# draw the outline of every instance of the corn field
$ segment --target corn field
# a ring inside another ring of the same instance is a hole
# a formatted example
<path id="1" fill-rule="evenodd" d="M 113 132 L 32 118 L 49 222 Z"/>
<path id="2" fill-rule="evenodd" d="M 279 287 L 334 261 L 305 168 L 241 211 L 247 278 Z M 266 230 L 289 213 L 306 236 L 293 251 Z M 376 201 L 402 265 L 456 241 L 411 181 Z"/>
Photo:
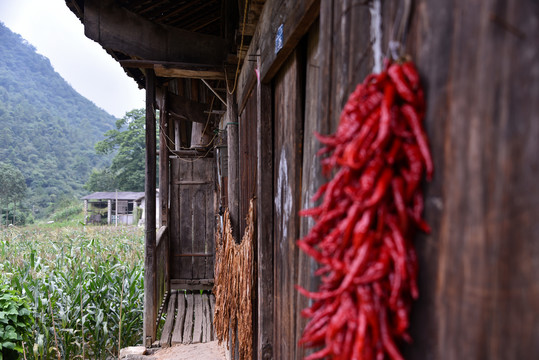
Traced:
<path id="1" fill-rule="evenodd" d="M 80 226 L 64 228 L 14 227 L 0 229 L 0 283 L 4 283 L 27 299 L 34 319 L 28 334 L 30 339 L 24 346 L 24 359 L 109 359 L 118 358 L 119 348 L 142 343 L 143 273 L 143 231 L 135 227 L 94 227 Z"/>

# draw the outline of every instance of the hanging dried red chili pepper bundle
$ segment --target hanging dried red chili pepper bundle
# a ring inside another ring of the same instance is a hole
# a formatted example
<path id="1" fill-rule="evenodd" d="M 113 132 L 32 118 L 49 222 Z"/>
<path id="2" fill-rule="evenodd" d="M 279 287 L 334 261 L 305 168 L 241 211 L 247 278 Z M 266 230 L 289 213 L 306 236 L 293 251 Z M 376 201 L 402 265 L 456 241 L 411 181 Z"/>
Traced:
<path id="1" fill-rule="evenodd" d="M 369 75 L 350 96 L 343 110 L 337 132 L 330 136 L 316 135 L 325 146 L 319 153 L 327 155 L 321 161 L 325 173 L 335 172 L 331 181 L 320 187 L 313 200 L 323 198 L 320 206 L 302 211 L 301 215 L 314 217 L 316 222 L 308 235 L 298 241 L 298 246 L 322 265 L 315 275 L 321 276 L 321 284 L 317 292 L 310 292 L 298 286 L 299 292 L 315 300 L 312 306 L 302 311 L 302 315 L 310 319 L 299 342 L 305 346 L 323 348 L 306 358 L 310 360 L 327 357 L 335 359 L 403 359 L 396 344 L 401 341 L 411 341 L 408 331 L 411 301 L 418 297 L 416 278 L 418 269 L 412 238 L 417 229 L 428 233 L 430 229 L 422 218 L 423 194 L 420 185 L 423 176 L 430 180 L 433 174 L 433 165 L 426 135 L 422 122 L 425 110 L 424 96 L 417 71 L 413 63 L 409 62 L 388 64 L 382 73 Z"/>

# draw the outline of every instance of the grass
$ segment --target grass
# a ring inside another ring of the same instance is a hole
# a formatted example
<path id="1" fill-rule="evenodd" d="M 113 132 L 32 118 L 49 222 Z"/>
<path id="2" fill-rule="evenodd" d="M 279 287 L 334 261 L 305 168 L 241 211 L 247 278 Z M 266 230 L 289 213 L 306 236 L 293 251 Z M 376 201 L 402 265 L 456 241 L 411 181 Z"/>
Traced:
<path id="1" fill-rule="evenodd" d="M 5 283 L 28 300 L 34 320 L 29 341 L 24 347 L 26 359 L 103 359 L 118 358 L 118 348 L 142 343 L 143 269 L 143 230 L 136 227 L 97 227 L 80 225 L 65 227 L 54 227 L 32 226 L 20 228 L 12 227 L 0 229 L 0 282 Z"/>

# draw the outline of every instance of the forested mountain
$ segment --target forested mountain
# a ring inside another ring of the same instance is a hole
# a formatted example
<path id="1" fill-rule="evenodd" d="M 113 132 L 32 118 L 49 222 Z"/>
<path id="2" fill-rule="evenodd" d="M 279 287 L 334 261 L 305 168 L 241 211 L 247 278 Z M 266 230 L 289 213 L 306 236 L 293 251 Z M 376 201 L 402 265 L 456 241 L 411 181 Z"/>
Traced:
<path id="1" fill-rule="evenodd" d="M 77 196 L 81 194 L 83 185 L 87 181 L 92 168 L 104 166 L 103 162 L 111 160 L 95 153 L 94 144 L 102 139 L 105 132 L 114 128 L 115 118 L 79 94 L 55 71 L 46 57 L 36 53 L 36 49 L 19 35 L 12 32 L 0 21 L 0 162 L 12 164 L 22 172 L 26 180 L 28 192 L 24 206 L 41 211 L 52 203 L 66 196 Z"/>

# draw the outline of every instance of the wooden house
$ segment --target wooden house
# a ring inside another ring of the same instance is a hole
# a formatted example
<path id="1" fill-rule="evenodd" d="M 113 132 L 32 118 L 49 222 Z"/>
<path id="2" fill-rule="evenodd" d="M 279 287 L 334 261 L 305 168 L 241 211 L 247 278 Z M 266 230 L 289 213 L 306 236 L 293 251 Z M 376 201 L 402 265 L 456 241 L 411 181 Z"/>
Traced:
<path id="1" fill-rule="evenodd" d="M 82 197 L 85 220 L 86 224 L 112 224 L 133 225 L 144 224 L 146 212 L 145 192 L 134 192 L 116 191 L 114 192 L 96 192 Z M 156 190 L 156 206 L 158 206 L 160 199 L 158 190 Z M 160 213 L 156 213 L 156 222 L 160 221 Z M 137 207 L 141 210 L 141 214 L 136 214 Z"/>
<path id="2" fill-rule="evenodd" d="M 149 200 L 146 213 L 145 344 L 156 341 L 156 320 L 163 297 L 170 289 L 210 286 L 213 279 L 214 230 L 221 210 L 228 207 L 236 239 L 243 233 L 250 198 L 256 201 L 255 269 L 253 337 L 255 359 L 300 359 L 306 354 L 298 342 L 306 322 L 299 313 L 310 302 L 295 290 L 296 283 L 312 291 L 317 287 L 316 263 L 296 247 L 296 240 L 306 234 L 313 223 L 297 214 L 300 209 L 309 207 L 312 195 L 325 180 L 316 155 L 321 146 L 312 133 L 332 134 L 338 126 L 340 113 L 350 93 L 369 73 L 379 71 L 397 28 L 407 28 L 404 47 L 419 69 L 427 101 L 425 124 L 435 166 L 434 180 L 425 185 L 425 217 L 432 229 L 429 235 L 418 235 L 415 241 L 420 266 L 419 279 L 420 299 L 413 304 L 410 327 L 413 344 L 400 344 L 406 359 L 539 359 L 539 185 L 539 40 L 539 7 L 535 1 L 401 0 L 210 0 L 206 1 L 136 0 L 66 0 L 66 4 L 83 23 L 86 35 L 100 44 L 146 92 L 146 200 L 155 198 L 155 170 L 158 163 L 162 203 L 157 209 Z M 160 147 L 156 150 L 155 127 L 159 127 Z M 155 212 L 162 214 L 156 233 Z M 161 116 L 156 123 L 157 108 Z"/>
<path id="3" fill-rule="evenodd" d="M 145 196 L 145 192 L 96 192 L 82 197 L 84 204 L 84 212 L 86 223 L 97 224 L 114 224 L 133 225 L 134 221 L 136 208 L 141 206 L 141 203 Z"/>

